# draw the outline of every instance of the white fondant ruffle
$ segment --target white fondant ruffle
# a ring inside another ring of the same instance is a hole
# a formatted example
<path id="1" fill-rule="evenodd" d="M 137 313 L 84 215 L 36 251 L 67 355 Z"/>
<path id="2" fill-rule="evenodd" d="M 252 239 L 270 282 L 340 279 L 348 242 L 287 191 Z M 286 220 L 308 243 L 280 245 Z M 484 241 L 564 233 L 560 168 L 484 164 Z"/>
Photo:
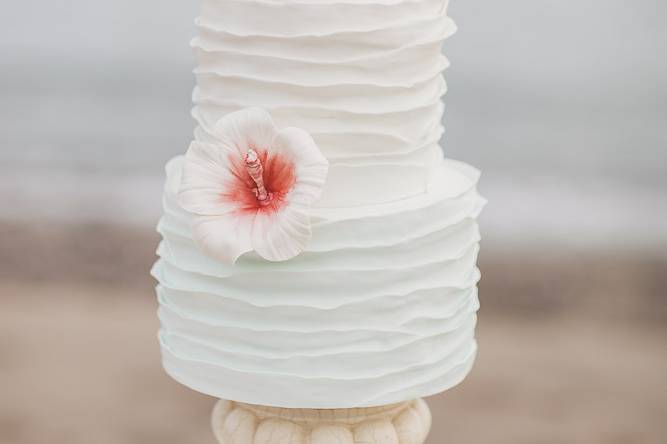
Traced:
<path id="1" fill-rule="evenodd" d="M 392 86 L 382 86 L 379 82 L 374 84 L 354 84 L 330 85 L 315 87 L 296 84 L 260 80 L 248 77 L 222 77 L 214 74 L 198 72 L 196 76 L 198 88 L 194 95 L 196 104 L 200 97 L 206 100 L 221 96 L 234 103 L 242 103 L 244 107 L 260 107 L 260 105 L 270 108 L 282 106 L 309 107 L 321 107 L 324 103 L 328 109 L 347 110 L 360 113 L 397 112 L 421 107 L 434 102 L 446 93 L 446 83 L 441 75 L 426 79 L 410 87 Z"/>
<path id="2" fill-rule="evenodd" d="M 401 64 L 397 65 L 394 56 L 387 59 L 373 59 L 350 62 L 344 65 L 288 60 L 279 57 L 262 55 L 258 56 L 229 52 L 210 52 L 199 49 L 196 53 L 200 66 L 194 70 L 195 74 L 209 74 L 221 77 L 241 77 L 259 81 L 279 83 L 309 87 L 324 87 L 350 84 L 408 88 L 433 78 L 449 66 L 449 61 L 441 54 L 439 43 L 406 51 Z M 384 76 L 380 78 L 376 74 L 380 71 L 384 71 Z M 333 65 L 337 69 L 331 69 Z"/>
<path id="3" fill-rule="evenodd" d="M 294 2 L 278 2 L 258 0 L 204 0 L 199 24 L 211 28 L 224 30 L 239 36 L 251 36 L 258 35 L 276 37 L 316 36 L 321 37 L 347 32 L 361 33 L 402 26 L 434 18 L 443 14 L 446 9 L 446 0 L 407 0 L 391 2 L 357 3 L 334 2 L 324 3 Z"/>
<path id="4" fill-rule="evenodd" d="M 439 99 L 420 108 L 392 113 L 364 114 L 338 110 L 328 109 L 322 105 L 310 108 L 304 107 L 265 107 L 271 114 L 278 127 L 296 126 L 302 128 L 309 128 L 310 134 L 316 138 L 323 134 L 377 134 L 417 143 L 424 139 L 424 135 L 430 133 L 432 129 L 440 124 L 444 110 L 444 104 Z M 222 116 L 242 108 L 242 104 L 220 101 L 212 101 L 200 100 L 192 110 L 192 114 L 198 124 L 204 128 L 207 133 Z"/>
<path id="5" fill-rule="evenodd" d="M 422 123 L 422 131 L 415 133 L 402 132 L 400 128 L 392 132 L 380 131 L 375 132 L 368 128 L 364 130 L 352 128 L 348 130 L 334 125 L 330 128 L 310 131 L 318 146 L 331 162 L 357 162 L 361 159 L 367 162 L 377 162 L 383 159 L 394 159 L 398 163 L 415 163 L 411 156 L 424 151 L 440 152 L 441 148 L 438 143 L 444 132 L 444 128 L 438 119 L 434 118 L 428 127 Z M 214 143 L 214 132 L 215 123 L 226 113 L 214 114 L 205 108 L 198 107 L 193 110 L 193 116 L 199 125 L 195 132 L 199 141 Z M 441 110 L 435 110 L 439 115 Z"/>
<path id="6" fill-rule="evenodd" d="M 342 350 L 326 354 L 319 352 L 315 355 L 287 354 L 289 355 L 261 354 L 262 350 L 256 350 L 244 344 L 243 338 L 251 345 L 268 337 L 272 337 L 273 350 L 279 350 L 285 347 L 284 341 L 278 341 L 283 335 L 267 332 L 246 336 L 247 332 L 240 336 L 235 336 L 226 328 L 209 327 L 201 331 L 191 328 L 170 333 L 162 332 L 162 341 L 173 350 L 178 350 L 183 359 L 202 360 L 210 364 L 248 373 L 264 374 L 269 373 L 284 376 L 297 376 L 305 379 L 324 378 L 343 380 L 355 380 L 375 378 L 381 378 L 396 372 L 405 372 L 417 367 L 436 365 L 446 360 L 460 349 L 469 349 L 474 336 L 475 315 L 458 320 L 457 328 L 435 335 L 413 341 L 385 350 L 375 347 L 356 347 L 349 351 Z M 178 324 L 163 311 L 161 321 L 167 320 L 178 328 Z M 316 336 L 311 341 L 318 341 L 320 337 Z M 303 334 L 299 340 L 303 343 Z M 307 369 L 305 376 L 302 369 Z"/>
<path id="7" fill-rule="evenodd" d="M 164 368 L 174 379 L 193 389 L 219 398 L 240 400 L 249 403 L 291 408 L 348 408 L 352 406 L 360 407 L 384 405 L 430 395 L 455 386 L 466 376 L 473 364 L 477 348 L 474 340 L 469 341 L 445 359 L 434 364 L 411 368 L 404 372 L 391 373 L 382 377 L 374 377 L 357 379 L 308 378 L 270 373 L 256 373 L 233 369 L 225 366 L 185 358 L 164 342 L 162 336 L 161 340 Z M 223 385 L 220 381 L 229 381 Z"/>
<path id="8" fill-rule="evenodd" d="M 405 325 L 414 319 L 430 319 L 438 322 L 449 318 L 464 307 L 469 307 L 472 300 L 476 300 L 477 292 L 473 279 L 466 288 L 445 290 L 438 288 L 421 290 L 407 295 L 384 296 L 380 305 L 377 299 L 372 299 L 324 308 L 284 305 L 257 306 L 248 302 L 209 293 L 173 290 L 159 285 L 157 291 L 160 304 L 183 317 L 218 326 L 250 330 L 258 332 L 267 331 L 278 331 L 298 333 L 314 333 L 322 330 L 322 321 L 326 321 L 328 331 L 345 331 L 358 330 L 360 325 L 369 331 L 388 331 L 397 325 Z M 308 348 L 319 353 L 324 345 L 300 342 L 298 348 Z M 370 311 L 380 315 L 368 317 Z"/>
<path id="9" fill-rule="evenodd" d="M 440 45 L 442 41 L 456 32 L 456 24 L 443 13 L 426 20 L 408 23 L 404 26 L 361 33 L 350 32 L 331 35 L 324 38 L 315 36 L 281 37 L 258 35 L 236 35 L 229 31 L 207 26 L 198 21 L 199 36 L 192 41 L 192 47 L 207 51 L 220 51 L 235 52 L 250 55 L 280 57 L 284 59 L 310 62 L 333 63 L 343 63 L 387 57 L 407 51 L 413 47 L 435 44 Z"/>

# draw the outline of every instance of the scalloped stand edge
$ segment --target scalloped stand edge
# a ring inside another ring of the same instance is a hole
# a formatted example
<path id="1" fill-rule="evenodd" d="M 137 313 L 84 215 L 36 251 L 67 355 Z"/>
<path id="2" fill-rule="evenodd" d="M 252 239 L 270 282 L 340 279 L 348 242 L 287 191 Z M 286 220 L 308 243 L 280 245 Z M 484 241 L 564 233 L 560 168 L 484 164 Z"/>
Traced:
<path id="1" fill-rule="evenodd" d="M 431 427 L 431 413 L 423 398 L 411 401 L 379 407 L 343 409 L 294 409 L 269 407 L 219 400 L 215 405 L 212 416 L 213 431 L 220 444 L 423 444 Z"/>

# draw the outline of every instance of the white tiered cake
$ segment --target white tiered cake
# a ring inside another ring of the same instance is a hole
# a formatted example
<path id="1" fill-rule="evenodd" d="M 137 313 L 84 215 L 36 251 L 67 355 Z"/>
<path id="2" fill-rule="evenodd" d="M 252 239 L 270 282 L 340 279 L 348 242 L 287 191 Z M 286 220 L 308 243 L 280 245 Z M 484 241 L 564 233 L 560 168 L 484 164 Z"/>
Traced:
<path id="1" fill-rule="evenodd" d="M 441 72 L 449 64 L 441 53 L 441 42 L 455 31 L 455 25 L 446 15 L 446 0 L 205 0 L 197 25 L 201 34 L 192 42 L 199 60 L 193 114 L 198 124 L 190 152 L 168 162 L 158 261 L 153 270 L 158 286 L 161 345 L 165 370 L 180 383 L 209 395 L 248 403 L 292 408 L 337 408 L 377 406 L 434 394 L 460 383 L 472 366 L 476 349 L 474 333 L 478 303 L 476 286 L 479 233 L 476 218 L 484 202 L 475 189 L 479 173 L 468 165 L 444 158 L 439 144 L 446 86 Z M 223 188 L 229 177 L 251 187 L 259 203 L 276 195 L 274 202 L 250 211 L 229 209 L 232 193 L 224 189 L 224 223 L 209 225 L 214 215 L 205 201 L 218 178 Z M 276 156 L 287 155 L 289 175 L 280 192 L 276 189 L 275 172 L 271 158 L 274 144 Z M 249 151 L 238 161 L 249 170 L 215 163 L 236 162 L 214 154 L 218 148 L 233 158 L 234 148 Z M 281 217 L 289 210 L 298 216 L 299 223 Z M 279 215 L 259 218 L 269 206 Z"/>

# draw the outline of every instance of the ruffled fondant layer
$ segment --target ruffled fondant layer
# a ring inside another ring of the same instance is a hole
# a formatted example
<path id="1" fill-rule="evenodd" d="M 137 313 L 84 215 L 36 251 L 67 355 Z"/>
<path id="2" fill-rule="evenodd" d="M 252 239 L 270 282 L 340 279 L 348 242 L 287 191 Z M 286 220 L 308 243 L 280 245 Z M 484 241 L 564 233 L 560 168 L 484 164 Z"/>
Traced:
<path id="1" fill-rule="evenodd" d="M 441 52 L 441 42 L 455 31 L 455 25 L 446 15 L 446 0 L 298 1 L 246 0 L 205 0 L 201 17 L 196 21 L 201 35 L 192 42 L 199 64 L 195 72 L 198 85 L 193 94 L 194 116 L 198 124 L 194 137 L 203 141 L 211 139 L 211 127 L 222 115 L 250 106 L 263 107 L 273 113 L 279 125 L 300 127 L 310 132 L 330 163 L 330 172 L 319 207 L 355 206 L 402 200 L 424 192 L 432 171 L 443 158 L 438 144 L 443 132 L 441 121 L 443 110 L 440 100 L 447 90 L 441 73 L 449 64 Z"/>
<path id="2" fill-rule="evenodd" d="M 287 407 L 327 408 L 380 405 L 432 394 L 457 384 L 471 368 L 476 348 L 474 333 L 478 303 L 476 284 L 480 276 L 476 266 L 479 236 L 476 218 L 485 201 L 476 192 L 477 170 L 449 159 L 439 164 L 423 194 L 397 202 L 353 207 L 316 209 L 313 214 L 313 239 L 306 252 L 287 262 L 266 262 L 251 252 L 241 257 L 233 267 L 207 257 L 195 247 L 190 234 L 190 217 L 176 202 L 182 158 L 178 157 L 168 163 L 163 216 L 158 229 L 164 238 L 158 250 L 160 259 L 152 271 L 158 282 L 161 326 L 160 340 L 165 369 L 177 380 L 192 388 L 214 396 L 246 402 Z"/>

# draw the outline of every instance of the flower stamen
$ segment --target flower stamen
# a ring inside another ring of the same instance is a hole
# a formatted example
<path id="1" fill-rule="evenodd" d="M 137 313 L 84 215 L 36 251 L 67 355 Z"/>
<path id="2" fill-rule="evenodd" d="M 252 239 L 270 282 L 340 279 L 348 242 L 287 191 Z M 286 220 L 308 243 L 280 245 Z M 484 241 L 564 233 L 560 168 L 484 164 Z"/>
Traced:
<path id="1" fill-rule="evenodd" d="M 253 190 L 260 205 L 268 205 L 271 201 L 272 197 L 272 193 L 269 193 L 266 189 L 263 178 L 263 167 L 258 155 L 254 149 L 250 148 L 247 152 L 245 158 L 245 162 L 248 173 L 257 186 Z"/>

